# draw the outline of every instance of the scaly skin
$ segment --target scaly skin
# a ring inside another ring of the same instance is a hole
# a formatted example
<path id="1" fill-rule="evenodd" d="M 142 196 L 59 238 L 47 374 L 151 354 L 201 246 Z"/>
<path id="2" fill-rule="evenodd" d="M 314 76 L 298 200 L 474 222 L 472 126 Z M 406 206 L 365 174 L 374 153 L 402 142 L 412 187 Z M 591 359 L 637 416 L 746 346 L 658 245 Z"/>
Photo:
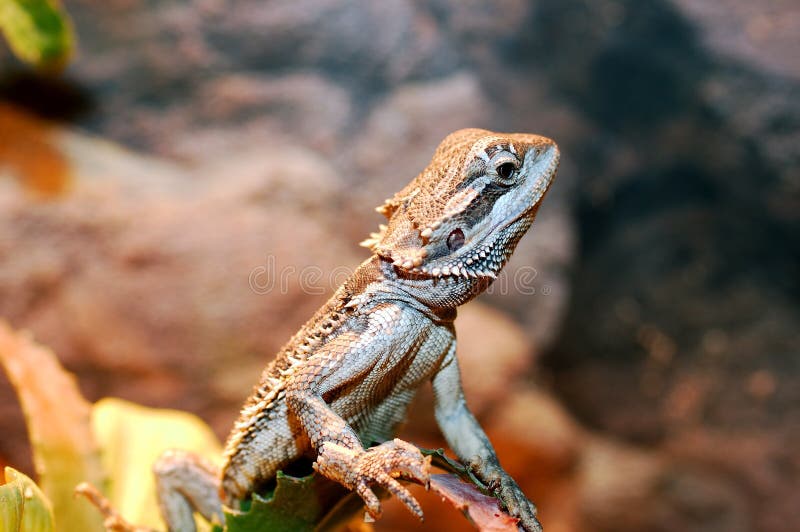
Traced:
<path id="1" fill-rule="evenodd" d="M 495 451 L 465 403 L 455 351 L 455 307 L 469 301 L 491 284 L 528 228 L 555 175 L 560 155 L 553 141 L 536 135 L 495 133 L 471 128 L 450 134 L 437 149 L 429 166 L 400 192 L 377 209 L 389 222 L 362 244 L 374 252 L 282 349 L 275 360 L 264 370 L 259 384 L 245 404 L 226 445 L 224 466 L 219 471 L 191 454 L 171 451 L 155 464 L 161 508 L 170 530 L 194 530 L 192 511 L 221 520 L 223 503 L 234 505 L 292 461 L 309 454 L 315 458 L 315 471 L 359 493 L 372 517 L 380 516 L 380 503 L 370 487 L 379 485 L 389 490 L 421 519 L 422 511 L 410 493 L 395 480 L 400 474 L 427 484 L 429 463 L 414 446 L 393 438 L 419 385 L 432 380 L 437 421 L 452 450 L 491 488 L 524 530 L 541 530 L 534 508 L 511 477 L 500 467 Z"/>

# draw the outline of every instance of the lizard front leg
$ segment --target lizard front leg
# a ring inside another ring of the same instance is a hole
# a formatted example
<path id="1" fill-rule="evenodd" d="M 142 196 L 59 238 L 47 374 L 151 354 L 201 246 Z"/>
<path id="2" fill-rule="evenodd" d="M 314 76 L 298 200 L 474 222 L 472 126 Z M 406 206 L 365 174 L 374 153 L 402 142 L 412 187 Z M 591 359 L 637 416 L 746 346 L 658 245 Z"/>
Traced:
<path id="1" fill-rule="evenodd" d="M 395 479 L 400 476 L 407 476 L 428 485 L 430 458 L 423 457 L 420 451 L 409 443 L 396 439 L 366 450 L 353 428 L 325 402 L 324 397 L 335 395 L 340 391 L 351 394 L 348 400 L 359 401 L 358 408 L 368 407 L 365 396 L 371 391 L 357 388 L 370 376 L 379 378 L 391 368 L 393 349 L 402 349 L 401 344 L 407 342 L 410 331 L 403 332 L 402 310 L 391 305 L 374 310 L 367 325 L 358 332 L 346 332 L 331 339 L 317 352 L 291 369 L 286 380 L 285 393 L 288 410 L 318 454 L 314 466 L 316 472 L 357 492 L 365 502 L 367 510 L 373 518 L 379 518 L 381 511 L 380 502 L 370 486 L 380 485 L 393 494 L 421 519 L 422 511 L 414 497 Z"/>
<path id="2" fill-rule="evenodd" d="M 520 519 L 519 525 L 528 532 L 541 532 L 542 528 L 536 516 L 537 512 L 536 507 L 529 501 L 515 481 L 501 467 L 495 452 L 487 436 L 467 407 L 463 392 L 457 359 L 455 355 L 455 341 L 433 380 L 436 419 L 449 445 L 460 459 L 467 464 L 479 480 L 485 483 L 503 503 L 510 514 Z"/>

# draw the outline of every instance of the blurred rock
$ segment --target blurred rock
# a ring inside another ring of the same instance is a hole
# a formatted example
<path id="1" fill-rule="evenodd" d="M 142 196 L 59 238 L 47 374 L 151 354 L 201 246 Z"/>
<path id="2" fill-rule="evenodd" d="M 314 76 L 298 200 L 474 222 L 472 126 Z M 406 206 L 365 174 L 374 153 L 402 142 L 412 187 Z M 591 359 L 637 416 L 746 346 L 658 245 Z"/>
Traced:
<path id="1" fill-rule="evenodd" d="M 548 531 L 573 532 L 586 530 L 631 532 L 642 530 L 667 531 L 677 529 L 691 531 L 729 530 L 740 531 L 760 530 L 762 526 L 776 526 L 776 521 L 767 517 L 756 526 L 750 522 L 751 503 L 747 491 L 733 477 L 763 471 L 759 459 L 767 455 L 761 442 L 750 442 L 747 446 L 753 451 L 746 455 L 741 454 L 742 444 L 729 440 L 717 441 L 717 452 L 730 458 L 700 466 L 695 455 L 686 454 L 690 448 L 696 450 L 704 445 L 697 441 L 673 448 L 667 453 L 655 453 L 591 433 L 580 427 L 567 411 L 549 394 L 529 388 L 518 380 L 507 383 L 505 400 L 480 417 L 505 468 L 538 506 L 540 518 Z M 454 519 L 451 511 L 420 490 L 416 490 L 426 513 L 426 522 L 421 530 L 439 530 Z M 416 526 L 413 519 L 397 501 L 387 501 L 385 518 L 378 525 L 384 530 L 401 530 Z M 435 447 L 445 445 L 441 437 L 418 435 L 419 423 L 412 430 L 416 440 Z M 752 479 L 763 484 L 768 479 Z M 741 472 L 743 462 L 747 472 Z"/>
<path id="2" fill-rule="evenodd" d="M 800 56 L 788 52 L 797 45 L 797 37 L 800 32 L 800 8 L 784 0 L 768 0 L 755 3 L 744 0 L 726 0 L 722 1 L 702 0 L 676 0 L 675 4 L 700 28 L 704 44 L 721 56 L 735 59 L 742 62 L 755 65 L 779 75 L 800 79 Z"/>
<path id="3" fill-rule="evenodd" d="M 570 275 L 575 256 L 574 227 L 569 210 L 564 199 L 554 195 L 548 198 L 538 214 L 531 230 L 520 242 L 514 254 L 495 282 L 480 299 L 505 311 L 520 321 L 526 333 L 542 351 L 550 347 L 559 335 L 570 298 L 571 284 Z"/>
<path id="4" fill-rule="evenodd" d="M 478 415 L 492 409 L 502 402 L 503 408 L 508 398 L 508 386 L 515 382 L 522 381 L 531 370 L 535 361 L 535 348 L 518 325 L 506 315 L 492 308 L 477 302 L 473 302 L 459 309 L 459 315 L 456 321 L 457 349 L 463 384 L 471 408 Z"/>
<path id="5" fill-rule="evenodd" d="M 27 124 L 25 131 L 39 130 L 41 144 L 61 159 L 70 183 L 56 194 L 42 197 L 25 161 L 3 167 L 13 180 L 3 179 L 0 211 L 0 311 L 15 327 L 31 329 L 39 341 L 54 348 L 68 368 L 76 372 L 89 399 L 114 394 L 154 405 L 179 407 L 203 413 L 223 436 L 264 364 L 346 276 L 360 261 L 355 245 L 334 229 L 340 224 L 332 214 L 343 197 L 335 172 L 317 156 L 296 146 L 276 145 L 238 153 L 217 167 L 189 169 L 131 154 L 109 144 L 50 126 L 43 129 L 39 122 L 4 108 L 0 116 Z M 30 152 L 31 160 L 39 160 L 40 147 Z"/>
<path id="6" fill-rule="evenodd" d="M 341 145 L 341 132 L 351 123 L 353 111 L 350 94 L 342 87 L 321 75 L 309 73 L 300 73 L 281 76 L 233 75 L 212 79 L 201 84 L 197 100 L 170 110 L 176 123 L 170 127 L 185 130 L 185 134 L 177 138 L 165 139 L 161 149 L 166 155 L 192 161 L 201 166 L 218 159 L 221 154 L 239 150 L 243 146 L 299 145 L 308 147 L 333 159 Z M 156 130 L 164 125 L 165 117 L 155 109 L 152 113 L 139 115 L 138 119 L 147 121 Z"/>
<path id="7" fill-rule="evenodd" d="M 487 111 L 488 103 L 475 76 L 466 72 L 462 72 L 437 81 L 410 83 L 399 87 L 382 100 L 372 106 L 361 130 L 356 133 L 353 144 L 344 146 L 340 159 L 343 166 L 352 166 L 352 170 L 344 173 L 364 191 L 360 197 L 366 199 L 391 197 L 401 187 L 405 185 L 402 181 L 417 175 L 429 162 L 436 147 L 445 136 L 458 129 L 486 124 L 489 118 Z"/>
<path id="8" fill-rule="evenodd" d="M 235 10 L 225 9 L 224 4 L 216 4 L 212 16 L 205 19 L 210 40 L 237 62 L 263 67 L 268 65 L 274 68 L 304 66 L 330 72 L 349 79 L 352 84 L 361 83 L 391 86 L 415 77 L 443 74 L 452 69 L 455 55 L 451 50 L 452 44 L 441 38 L 431 17 L 423 10 L 416 9 L 414 3 L 403 0 L 391 0 L 376 4 L 365 1 L 344 3 L 328 0 L 280 0 L 271 3 L 267 10 L 257 1 L 242 2 Z M 360 69 L 348 70 L 348 65 L 360 64 Z"/>
<path id="9" fill-rule="evenodd" d="M 742 507 L 750 515 L 753 530 L 784 530 L 787 523 L 795 523 L 800 516 L 800 510 L 794 502 L 800 495 L 797 479 L 800 468 L 800 456 L 797 452 L 798 432 L 794 427 L 786 433 L 774 430 L 766 430 L 754 433 L 712 430 L 702 427 L 686 431 L 671 440 L 665 447 L 670 456 L 683 464 L 684 475 L 690 474 L 693 469 L 700 469 L 697 464 L 704 464 L 704 470 L 714 472 L 725 481 L 729 490 L 734 489 L 747 498 Z M 785 494 L 785 497 L 774 497 L 775 493 Z"/>
<path id="10" fill-rule="evenodd" d="M 703 470 L 695 465 L 671 461 L 620 445 L 594 439 L 587 447 L 582 458 L 577 481 L 580 490 L 581 508 L 584 513 L 584 529 L 604 531 L 636 531 L 640 530 L 667 531 L 675 530 L 698 531 L 743 531 L 758 530 L 748 523 L 748 502 L 746 493 L 733 486 L 724 476 Z"/>
<path id="11" fill-rule="evenodd" d="M 503 449 L 504 465 L 520 483 L 530 485 L 535 492 L 544 492 L 535 486 L 537 477 L 561 475 L 573 469 L 585 443 L 584 432 L 566 410 L 550 395 L 542 391 L 518 385 L 508 390 L 504 404 L 496 406 L 491 416 L 486 416 L 486 428 L 494 437 L 496 446 Z"/>

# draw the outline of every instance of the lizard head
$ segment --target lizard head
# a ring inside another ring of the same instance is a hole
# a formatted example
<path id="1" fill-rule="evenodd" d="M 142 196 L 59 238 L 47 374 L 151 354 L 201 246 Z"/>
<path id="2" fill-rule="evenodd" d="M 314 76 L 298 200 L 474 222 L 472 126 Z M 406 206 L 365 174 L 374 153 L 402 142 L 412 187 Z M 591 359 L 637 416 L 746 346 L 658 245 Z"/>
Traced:
<path id="1" fill-rule="evenodd" d="M 384 259 L 392 261 L 398 272 L 421 277 L 474 279 L 495 277 L 510 256 L 519 240 L 532 224 L 537 210 L 555 175 L 559 161 L 559 151 L 553 140 L 533 134 L 503 134 L 477 129 L 465 129 L 449 134 L 438 147 L 429 166 L 401 191 L 376 209 L 387 217 L 388 223 L 362 243 Z"/>

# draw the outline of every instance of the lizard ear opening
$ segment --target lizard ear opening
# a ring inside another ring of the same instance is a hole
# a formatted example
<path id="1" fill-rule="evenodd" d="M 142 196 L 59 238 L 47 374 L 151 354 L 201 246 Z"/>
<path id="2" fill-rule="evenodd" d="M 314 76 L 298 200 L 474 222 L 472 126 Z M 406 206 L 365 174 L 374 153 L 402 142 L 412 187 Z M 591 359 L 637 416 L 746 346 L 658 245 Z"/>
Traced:
<path id="1" fill-rule="evenodd" d="M 452 253 L 459 249 L 464 245 L 465 241 L 465 236 L 463 230 L 459 228 L 455 228 L 449 235 L 446 242 L 448 248 Z"/>

